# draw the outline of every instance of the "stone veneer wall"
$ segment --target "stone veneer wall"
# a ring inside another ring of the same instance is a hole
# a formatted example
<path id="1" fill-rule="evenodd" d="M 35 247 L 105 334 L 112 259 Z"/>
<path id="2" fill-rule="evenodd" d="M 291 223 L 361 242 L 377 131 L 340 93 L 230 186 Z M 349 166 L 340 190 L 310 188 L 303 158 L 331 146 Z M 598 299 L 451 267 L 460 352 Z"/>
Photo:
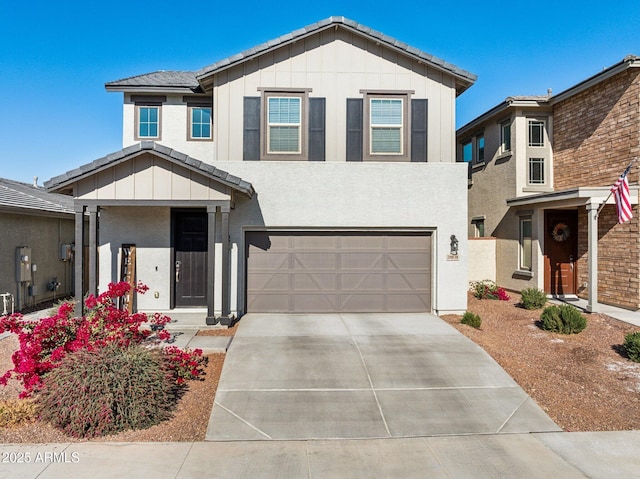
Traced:
<path id="1" fill-rule="evenodd" d="M 624 72 L 554 106 L 554 183 L 556 191 L 581 186 L 611 186 L 634 157 L 640 158 L 640 69 L 630 68 Z M 599 217 L 599 256 L 598 261 L 599 301 L 633 309 L 640 309 L 640 239 L 638 219 L 638 206 L 634 207 L 634 217 L 629 223 L 617 224 L 614 206 L 606 206 Z M 581 286 L 588 281 L 588 260 L 587 245 L 588 237 L 586 208 L 579 208 L 578 271 L 578 286 L 580 296 L 586 294 L 586 289 Z M 629 174 L 629 184 L 638 185 L 639 169 L 637 163 Z"/>

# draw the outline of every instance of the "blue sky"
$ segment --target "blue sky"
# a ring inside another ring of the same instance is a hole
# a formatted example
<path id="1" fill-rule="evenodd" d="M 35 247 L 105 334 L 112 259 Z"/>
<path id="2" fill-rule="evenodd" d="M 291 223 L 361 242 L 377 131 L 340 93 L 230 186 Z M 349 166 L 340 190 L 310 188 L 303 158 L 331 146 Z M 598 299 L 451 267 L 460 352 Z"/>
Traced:
<path id="1" fill-rule="evenodd" d="M 620 0 L 614 2 L 558 1 L 551 4 L 510 1 L 424 1 L 420 2 L 338 1 L 306 2 L 283 0 L 275 5 L 263 2 L 199 2 L 181 3 L 174 0 L 93 2 L 70 0 L 64 2 L 0 0 L 0 87 L 5 96 L 0 107 L 0 177 L 29 182 L 38 175 L 40 184 L 45 180 L 122 148 L 122 94 L 105 92 L 104 82 L 158 70 L 195 70 L 240 51 L 332 15 L 342 15 L 394 37 L 478 75 L 477 83 L 458 99 L 457 126 L 464 124 L 511 95 L 545 94 L 550 87 L 555 94 L 621 60 L 627 54 L 640 55 L 640 1 Z"/>

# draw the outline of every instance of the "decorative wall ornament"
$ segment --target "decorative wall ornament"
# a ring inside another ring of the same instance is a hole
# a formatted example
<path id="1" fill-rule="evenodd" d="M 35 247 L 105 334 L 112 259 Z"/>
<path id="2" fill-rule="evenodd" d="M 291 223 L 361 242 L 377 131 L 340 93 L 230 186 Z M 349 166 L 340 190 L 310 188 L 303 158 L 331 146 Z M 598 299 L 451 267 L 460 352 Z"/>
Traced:
<path id="1" fill-rule="evenodd" d="M 569 227 L 566 223 L 560 222 L 552 228 L 551 234 L 552 238 L 557 242 L 563 242 L 568 239 L 570 235 L 570 231 Z"/>

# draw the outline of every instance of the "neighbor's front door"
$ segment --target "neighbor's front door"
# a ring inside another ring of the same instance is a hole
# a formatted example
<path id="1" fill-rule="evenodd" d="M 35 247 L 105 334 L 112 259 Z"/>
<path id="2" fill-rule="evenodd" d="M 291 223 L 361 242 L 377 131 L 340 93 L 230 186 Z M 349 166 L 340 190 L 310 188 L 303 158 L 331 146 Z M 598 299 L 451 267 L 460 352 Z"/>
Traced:
<path id="1" fill-rule="evenodd" d="M 575 294 L 577 273 L 576 267 L 577 235 L 577 210 L 547 210 L 545 214 L 544 258 L 545 262 L 545 291 L 550 294 L 559 295 Z"/>
<path id="2" fill-rule="evenodd" d="M 206 294 L 207 264 L 207 216 L 206 211 L 186 211 L 174 210 L 173 215 L 173 230 L 175 256 L 174 261 L 174 279 L 175 307 L 188 306 L 206 306 L 207 302 Z"/>

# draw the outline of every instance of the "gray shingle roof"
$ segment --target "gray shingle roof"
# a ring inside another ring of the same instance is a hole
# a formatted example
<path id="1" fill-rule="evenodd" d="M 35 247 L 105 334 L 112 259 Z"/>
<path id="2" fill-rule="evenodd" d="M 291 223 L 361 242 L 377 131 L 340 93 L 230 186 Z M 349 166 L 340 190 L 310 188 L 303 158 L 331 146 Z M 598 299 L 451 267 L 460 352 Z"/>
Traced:
<path id="1" fill-rule="evenodd" d="M 476 75 L 469 72 L 432 55 L 410 46 L 403 42 L 342 16 L 333 16 L 329 18 L 312 24 L 251 48 L 240 53 L 224 59 L 203 68 L 195 76 L 200 82 L 204 78 L 221 70 L 250 59 L 267 51 L 298 40 L 303 37 L 336 26 L 340 26 L 370 38 L 392 48 L 402 51 L 408 55 L 449 73 L 469 83 L 468 87 L 477 79 Z"/>
<path id="2" fill-rule="evenodd" d="M 106 89 L 112 91 L 121 91 L 125 89 L 181 89 L 202 92 L 200 85 L 202 80 L 220 71 L 258 56 L 292 42 L 327 29 L 338 26 L 402 52 L 408 56 L 454 76 L 458 79 L 458 95 L 475 82 L 477 76 L 441 59 L 364 25 L 341 16 L 334 16 L 299 29 L 258 45 L 239 53 L 218 61 L 195 72 L 179 71 L 158 71 L 109 82 L 105 84 Z"/>
<path id="3" fill-rule="evenodd" d="M 167 87 L 174 88 L 182 88 L 194 91 L 199 90 L 199 85 L 194 72 L 182 71 L 157 71 L 155 72 L 139 75 L 106 83 L 105 85 L 107 89 L 119 89 L 123 87 L 158 87 L 163 88 Z"/>
<path id="4" fill-rule="evenodd" d="M 254 187 L 250 183 L 219 169 L 212 165 L 203 162 L 178 151 L 151 141 L 144 141 L 98 159 L 46 181 L 44 185 L 49 191 L 62 189 L 68 185 L 107 167 L 136 156 L 144 152 L 152 152 L 156 155 L 177 163 L 181 163 L 188 167 L 197 171 L 250 197 L 254 194 Z"/>
<path id="5" fill-rule="evenodd" d="M 71 214 L 74 212 L 73 203 L 73 198 L 68 196 L 49 192 L 42 188 L 35 187 L 31 185 L 7 179 L 0 178 L 0 208 L 5 209 L 13 209 L 28 210 L 34 212 L 41 212 Z"/>

